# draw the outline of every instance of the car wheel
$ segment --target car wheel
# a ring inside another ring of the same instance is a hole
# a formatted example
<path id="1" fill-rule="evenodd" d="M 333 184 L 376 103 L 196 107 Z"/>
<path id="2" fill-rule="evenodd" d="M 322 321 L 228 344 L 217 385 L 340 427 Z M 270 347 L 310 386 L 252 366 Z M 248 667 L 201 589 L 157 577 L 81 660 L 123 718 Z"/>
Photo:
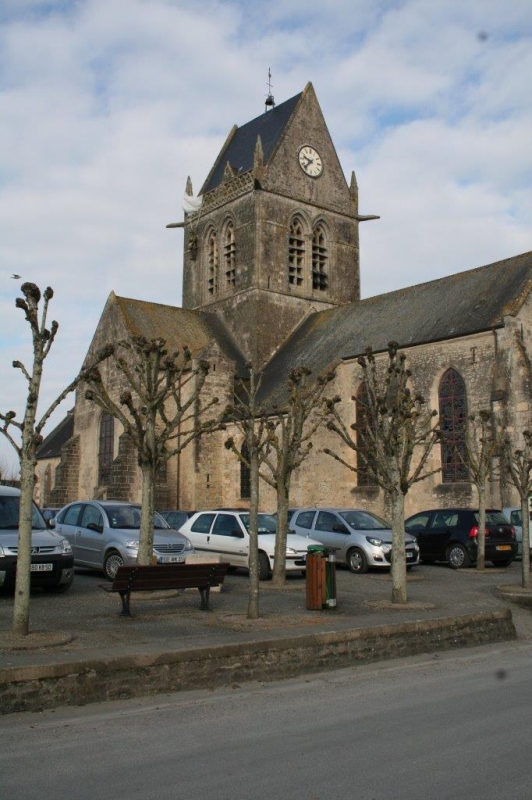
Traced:
<path id="1" fill-rule="evenodd" d="M 448 548 L 447 554 L 447 558 L 450 564 L 453 569 L 458 569 L 469 566 L 471 562 L 468 554 L 465 548 L 460 543 L 455 543 Z"/>
<path id="2" fill-rule="evenodd" d="M 113 581 L 120 566 L 123 566 L 124 562 L 122 556 L 116 551 L 110 551 L 105 557 L 103 569 L 106 577 L 110 580 Z"/>
<path id="3" fill-rule="evenodd" d="M 492 561 L 492 564 L 496 567 L 506 568 L 507 567 L 513 562 L 513 559 L 503 559 L 505 560 Z"/>
<path id="4" fill-rule="evenodd" d="M 270 576 L 270 565 L 268 557 L 265 553 L 259 551 L 259 580 L 262 581 L 268 580 Z"/>
<path id="5" fill-rule="evenodd" d="M 346 560 L 349 570 L 353 573 L 357 573 L 361 574 L 368 572 L 368 566 L 367 559 L 363 551 L 357 548 L 354 548 L 348 551 Z"/>

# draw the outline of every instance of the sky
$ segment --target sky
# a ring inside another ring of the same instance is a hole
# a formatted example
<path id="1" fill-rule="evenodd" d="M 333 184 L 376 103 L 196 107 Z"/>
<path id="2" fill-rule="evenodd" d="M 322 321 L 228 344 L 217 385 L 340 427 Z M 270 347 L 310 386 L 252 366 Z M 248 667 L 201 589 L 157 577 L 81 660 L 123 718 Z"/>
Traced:
<path id="1" fill-rule="evenodd" d="M 0 0 L 0 411 L 24 412 L 27 383 L 11 363 L 16 359 L 31 367 L 32 354 L 29 327 L 16 303 L 23 280 L 54 288 L 48 319 L 59 321 L 59 331 L 45 366 L 39 406 L 41 415 L 79 370 L 109 293 L 160 303 L 181 304 L 183 231 L 164 227 L 183 218 L 182 199 L 188 175 L 198 192 L 233 124 L 242 125 L 264 112 L 269 69 L 277 105 L 313 84 L 348 181 L 354 169 L 359 184 L 360 214 L 378 214 L 381 219 L 360 225 L 362 297 L 424 282 L 532 250 L 532 0 L 265 0 Z M 0 436 L 0 468 L 17 464 L 14 449 Z M 72 397 L 53 415 L 47 434 L 73 404 Z"/>

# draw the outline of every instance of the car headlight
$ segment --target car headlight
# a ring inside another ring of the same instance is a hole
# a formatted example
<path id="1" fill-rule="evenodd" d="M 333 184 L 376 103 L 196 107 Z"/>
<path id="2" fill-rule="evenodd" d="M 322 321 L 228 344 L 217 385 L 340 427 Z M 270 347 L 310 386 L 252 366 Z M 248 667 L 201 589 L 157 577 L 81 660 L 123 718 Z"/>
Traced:
<path id="1" fill-rule="evenodd" d="M 383 543 L 381 539 L 374 537 L 367 536 L 366 538 L 368 542 L 374 546 L 378 547 L 382 546 Z"/>
<path id="2" fill-rule="evenodd" d="M 67 539 L 63 538 L 61 541 L 61 551 L 63 555 L 71 555 L 73 551 L 72 552 L 72 547 L 70 543 Z"/>
<path id="3" fill-rule="evenodd" d="M 297 550 L 296 550 L 293 548 L 288 548 L 287 546 L 286 553 L 289 554 L 297 554 Z"/>
<path id="4" fill-rule="evenodd" d="M 137 540 L 130 540 L 125 543 L 126 548 L 131 550 L 138 551 L 139 547 L 139 541 Z"/>
<path id="5" fill-rule="evenodd" d="M 189 550 L 194 549 L 192 544 L 190 540 L 189 539 L 185 537 L 185 550 Z"/>
<path id="6" fill-rule="evenodd" d="M 0 544 L 0 557 L 4 557 L 5 555 L 4 551 L 2 546 Z"/>

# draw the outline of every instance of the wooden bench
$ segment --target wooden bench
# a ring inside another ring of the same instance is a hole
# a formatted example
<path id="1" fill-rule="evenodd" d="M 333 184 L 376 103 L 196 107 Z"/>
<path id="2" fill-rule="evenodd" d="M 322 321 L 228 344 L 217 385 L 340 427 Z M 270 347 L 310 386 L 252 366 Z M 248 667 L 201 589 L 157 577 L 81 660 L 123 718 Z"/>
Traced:
<path id="1" fill-rule="evenodd" d="M 106 591 L 119 593 L 122 603 L 122 610 L 120 615 L 131 617 L 130 606 L 130 593 L 138 591 L 152 591 L 197 588 L 201 596 L 201 610 L 209 610 L 209 596 L 211 587 L 221 586 L 229 567 L 229 563 L 210 563 L 206 564 L 184 564 L 145 566 L 120 566 L 112 583 L 98 585 Z"/>

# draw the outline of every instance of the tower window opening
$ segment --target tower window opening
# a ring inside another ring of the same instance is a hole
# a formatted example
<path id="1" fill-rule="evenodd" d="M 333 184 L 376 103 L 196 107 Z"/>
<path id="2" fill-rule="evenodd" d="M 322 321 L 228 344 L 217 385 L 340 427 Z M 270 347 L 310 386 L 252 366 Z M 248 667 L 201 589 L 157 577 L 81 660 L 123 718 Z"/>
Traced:
<path id="1" fill-rule="evenodd" d="M 312 245 L 312 285 L 314 290 L 325 291 L 328 289 L 328 277 L 327 273 L 328 253 L 326 245 L 325 233 L 322 227 L 320 226 L 314 231 Z"/>
<path id="2" fill-rule="evenodd" d="M 224 264 L 225 270 L 226 286 L 235 286 L 236 280 L 236 257 L 234 228 L 232 224 L 229 224 L 226 229 L 225 233 L 224 250 Z"/>
<path id="3" fill-rule="evenodd" d="M 295 219 L 290 226 L 289 241 L 288 266 L 288 284 L 296 286 L 301 286 L 303 282 L 303 268 L 305 253 L 305 246 L 301 222 Z"/>
<path id="4" fill-rule="evenodd" d="M 214 231 L 211 231 L 208 238 L 208 281 L 207 286 L 209 295 L 214 296 L 218 294 L 218 247 L 216 235 Z"/>

